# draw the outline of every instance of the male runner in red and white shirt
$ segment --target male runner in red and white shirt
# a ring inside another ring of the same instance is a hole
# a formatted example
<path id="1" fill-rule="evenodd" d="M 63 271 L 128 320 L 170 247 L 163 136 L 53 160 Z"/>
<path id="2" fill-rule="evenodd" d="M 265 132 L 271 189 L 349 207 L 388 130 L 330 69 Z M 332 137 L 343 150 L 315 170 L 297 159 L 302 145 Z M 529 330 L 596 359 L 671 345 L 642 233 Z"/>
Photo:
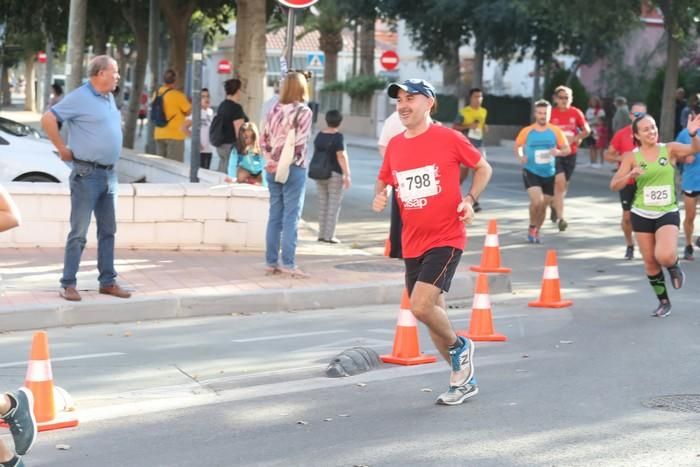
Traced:
<path id="1" fill-rule="evenodd" d="M 491 166 L 461 133 L 430 122 L 429 113 L 436 98 L 434 87 L 422 79 L 410 79 L 388 86 L 388 96 L 397 99 L 397 111 L 406 131 L 396 136 L 389 142 L 376 185 L 373 210 L 380 212 L 387 204 L 386 186 L 392 185 L 396 191 L 403 225 L 402 238 L 403 253 L 406 270 L 406 286 L 410 296 L 412 314 L 429 328 L 433 343 L 452 368 L 449 390 L 438 397 L 437 404 L 456 405 L 478 393 L 472 360 L 474 345 L 471 340 L 457 336 L 446 314 L 443 292 L 447 292 L 466 243 L 466 226 L 474 217 L 473 205 L 491 178 Z M 462 199 L 459 181 L 460 163 L 474 170 L 472 185 L 466 197 Z"/>

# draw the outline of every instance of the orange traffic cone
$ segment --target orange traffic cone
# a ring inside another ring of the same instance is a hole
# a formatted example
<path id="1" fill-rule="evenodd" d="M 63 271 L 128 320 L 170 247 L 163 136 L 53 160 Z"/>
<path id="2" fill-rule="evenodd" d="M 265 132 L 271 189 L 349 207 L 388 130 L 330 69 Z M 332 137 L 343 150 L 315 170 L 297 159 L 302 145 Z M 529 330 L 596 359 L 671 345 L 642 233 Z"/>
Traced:
<path id="1" fill-rule="evenodd" d="M 555 250 L 548 250 L 546 260 L 543 276 L 540 298 L 536 301 L 529 302 L 527 306 L 534 307 L 557 308 L 562 308 L 571 306 L 574 303 L 570 300 L 562 300 L 560 290 L 560 280 L 558 270 L 556 252 Z"/>
<path id="2" fill-rule="evenodd" d="M 54 388 L 51 363 L 49 353 L 47 332 L 41 331 L 34 333 L 30 357 L 24 385 L 32 391 L 34 398 L 34 411 L 39 431 L 44 431 L 77 426 L 79 420 L 75 417 L 57 413 L 54 401 Z"/>
<path id="3" fill-rule="evenodd" d="M 478 266 L 470 266 L 470 270 L 482 273 L 511 273 L 513 269 L 501 266 L 500 250 L 497 229 L 497 222 L 493 219 L 489 221 L 487 234 L 485 238 L 480 265 Z"/>
<path id="4" fill-rule="evenodd" d="M 392 353 L 391 355 L 383 355 L 380 357 L 383 362 L 404 365 L 415 365 L 436 362 L 436 356 L 421 354 L 418 336 L 417 320 L 411 311 L 410 301 L 407 290 L 404 288 L 402 299 L 397 322 L 396 331 Z"/>
<path id="5" fill-rule="evenodd" d="M 463 331 L 456 332 L 458 335 L 467 337 L 475 341 L 503 341 L 507 340 L 506 336 L 495 332 L 493 322 L 488 285 L 488 276 L 484 274 L 479 274 L 477 281 L 474 295 L 472 312 L 469 330 L 467 332 Z"/>

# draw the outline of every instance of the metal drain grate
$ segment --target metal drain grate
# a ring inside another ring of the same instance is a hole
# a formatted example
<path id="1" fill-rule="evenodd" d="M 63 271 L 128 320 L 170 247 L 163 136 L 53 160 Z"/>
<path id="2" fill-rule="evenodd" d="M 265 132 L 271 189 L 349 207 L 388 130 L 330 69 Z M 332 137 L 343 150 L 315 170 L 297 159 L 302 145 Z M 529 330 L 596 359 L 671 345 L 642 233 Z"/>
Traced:
<path id="1" fill-rule="evenodd" d="M 657 396 L 641 403 L 643 406 L 649 408 L 672 412 L 693 413 L 700 413 L 700 394 L 687 394 L 683 395 L 671 395 Z"/>
<path id="2" fill-rule="evenodd" d="M 404 266 L 402 262 L 365 261 L 356 261 L 358 262 L 343 263 L 335 265 L 335 268 L 352 271 L 361 272 L 378 272 L 397 273 L 404 272 Z"/>

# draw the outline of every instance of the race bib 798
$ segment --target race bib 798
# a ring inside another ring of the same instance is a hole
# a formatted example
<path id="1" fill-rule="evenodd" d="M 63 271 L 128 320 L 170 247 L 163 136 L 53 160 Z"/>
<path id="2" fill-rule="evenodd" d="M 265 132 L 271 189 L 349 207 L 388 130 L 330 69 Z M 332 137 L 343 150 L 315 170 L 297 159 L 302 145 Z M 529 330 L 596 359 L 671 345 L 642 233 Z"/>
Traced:
<path id="1" fill-rule="evenodd" d="M 439 193 L 435 175 L 436 165 L 428 165 L 420 168 L 402 171 L 396 173 L 400 197 L 404 202 L 417 199 L 433 196 Z"/>

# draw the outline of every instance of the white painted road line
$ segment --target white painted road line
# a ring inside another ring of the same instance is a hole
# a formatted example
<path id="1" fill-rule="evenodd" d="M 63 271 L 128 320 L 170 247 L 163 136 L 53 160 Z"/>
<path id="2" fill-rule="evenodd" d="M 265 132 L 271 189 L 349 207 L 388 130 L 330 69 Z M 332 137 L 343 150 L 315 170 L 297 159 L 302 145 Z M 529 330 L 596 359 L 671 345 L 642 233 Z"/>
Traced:
<path id="1" fill-rule="evenodd" d="M 321 335 L 344 333 L 349 331 L 343 330 L 327 330 L 329 331 L 324 331 L 301 333 L 288 334 L 276 335 L 260 337 L 241 339 L 232 339 L 232 342 L 239 343 L 255 342 L 260 341 L 280 339 Z"/>
<path id="2" fill-rule="evenodd" d="M 127 354 L 120 352 L 111 352 L 109 353 L 105 353 L 89 354 L 73 356 L 55 358 L 51 358 L 51 362 L 55 362 L 68 361 L 90 359 L 106 357 L 118 356 L 122 356 Z M 0 368 L 4 368 L 22 366 L 26 366 L 28 363 L 28 361 L 19 361 L 17 362 L 9 362 L 0 364 Z"/>

